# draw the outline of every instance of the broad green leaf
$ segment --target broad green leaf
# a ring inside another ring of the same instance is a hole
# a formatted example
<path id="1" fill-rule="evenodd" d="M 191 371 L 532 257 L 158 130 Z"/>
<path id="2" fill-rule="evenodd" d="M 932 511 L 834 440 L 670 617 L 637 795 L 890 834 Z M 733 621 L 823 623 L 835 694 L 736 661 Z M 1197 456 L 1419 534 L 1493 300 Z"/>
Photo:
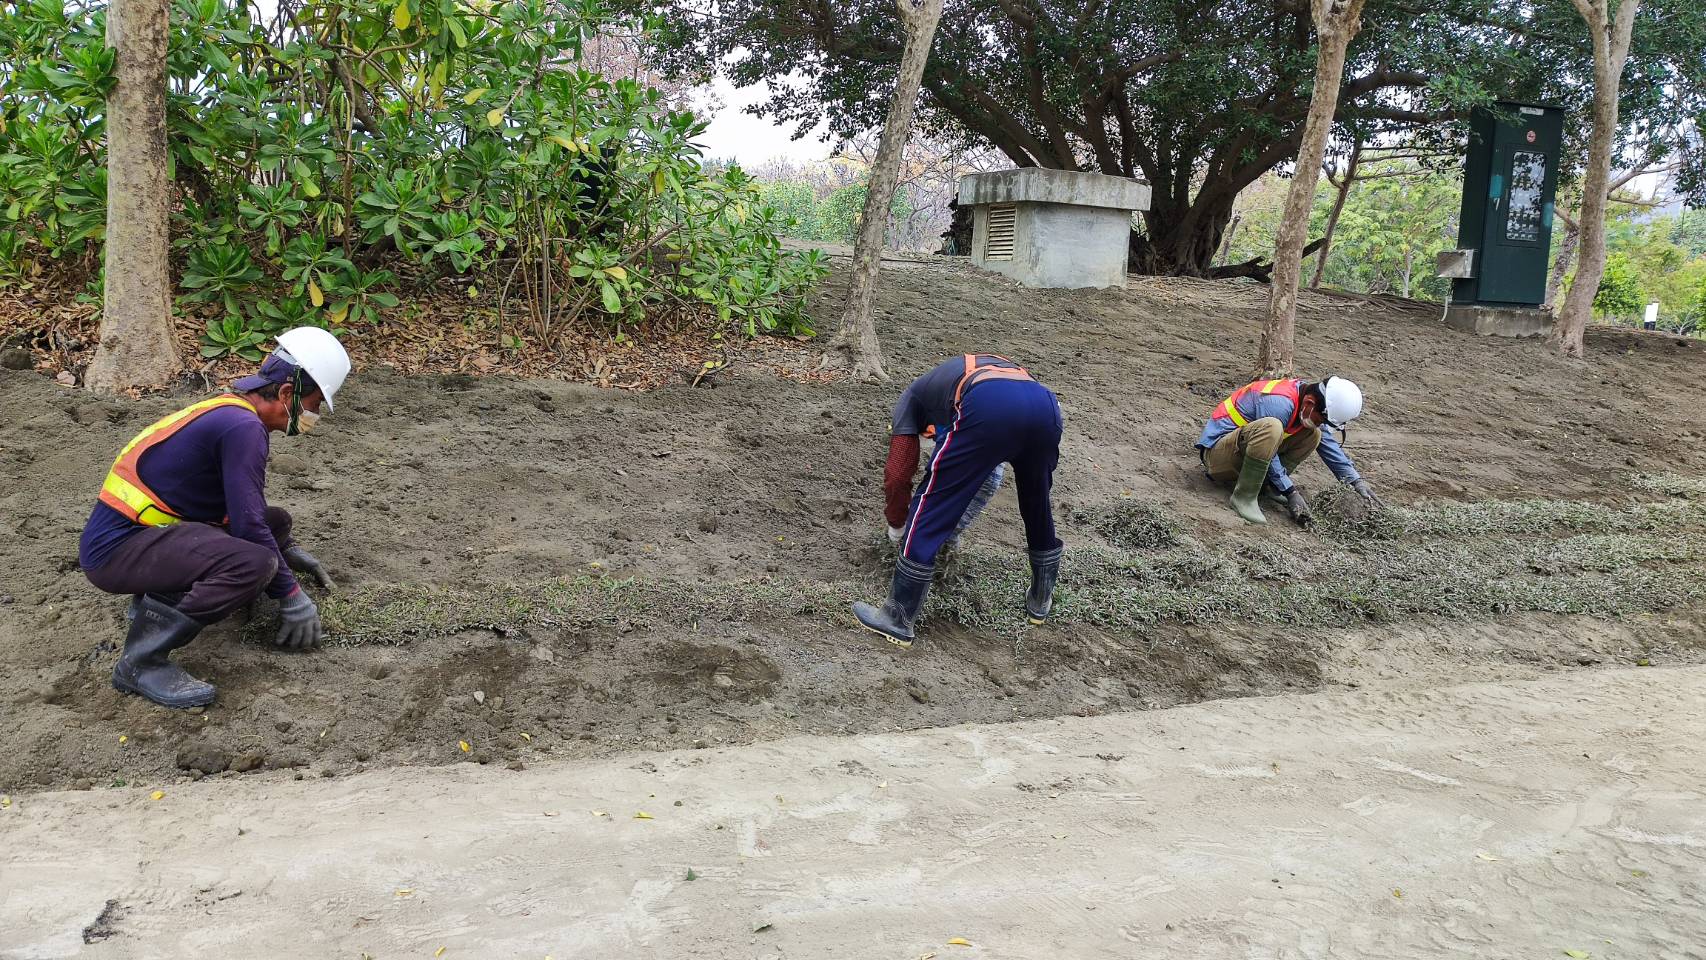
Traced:
<path id="1" fill-rule="evenodd" d="M 620 312 L 621 306 L 620 298 L 614 285 L 607 283 L 600 283 L 602 301 L 607 312 L 614 313 Z"/>
<path id="2" fill-rule="evenodd" d="M 400 0 L 393 14 L 393 23 L 399 31 L 408 29 L 412 21 L 412 16 L 407 0 Z"/>
<path id="3" fill-rule="evenodd" d="M 613 266 L 605 269 L 606 274 L 619 281 L 625 281 L 627 277 L 625 268 L 618 266 Z"/>
<path id="4" fill-rule="evenodd" d="M 294 170 L 297 182 L 301 185 L 304 192 L 309 198 L 317 198 L 321 192 L 314 180 L 309 169 L 306 164 L 299 160 L 294 162 Z"/>
<path id="5" fill-rule="evenodd" d="M 486 114 L 486 119 L 489 126 L 496 127 L 502 122 L 508 107 L 499 107 L 491 110 Z"/>
<path id="6" fill-rule="evenodd" d="M 479 87 L 468 91 L 463 97 L 463 102 L 467 105 L 472 105 L 482 98 L 488 92 L 490 88 L 484 87 Z"/>

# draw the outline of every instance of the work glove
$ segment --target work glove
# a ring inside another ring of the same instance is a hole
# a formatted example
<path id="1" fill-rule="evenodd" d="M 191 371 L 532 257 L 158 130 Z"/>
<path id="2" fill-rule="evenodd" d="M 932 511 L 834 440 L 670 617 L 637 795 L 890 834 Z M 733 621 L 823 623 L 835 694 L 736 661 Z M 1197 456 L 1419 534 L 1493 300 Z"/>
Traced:
<path id="1" fill-rule="evenodd" d="M 1316 521 L 1311 511 L 1307 500 L 1299 487 L 1293 486 L 1285 495 L 1286 507 L 1293 520 L 1306 530 L 1313 529 Z"/>
<path id="2" fill-rule="evenodd" d="M 298 590 L 280 601 L 280 626 L 275 638 L 275 645 L 285 649 L 304 650 L 319 647 L 323 636 L 323 631 L 316 605 L 303 590 Z"/>
<path id="3" fill-rule="evenodd" d="M 891 544 L 898 546 L 901 540 L 903 532 L 903 527 L 887 526 L 887 535 Z"/>
<path id="4" fill-rule="evenodd" d="M 1380 509 L 1385 509 L 1386 505 L 1378 496 L 1371 485 L 1364 479 L 1359 478 L 1350 483 L 1352 490 L 1366 501 L 1369 506 Z"/>
<path id="5" fill-rule="evenodd" d="M 330 591 L 336 588 L 324 565 L 311 554 L 298 545 L 293 545 L 283 551 L 283 556 L 290 568 L 295 571 L 308 574 L 322 589 Z"/>

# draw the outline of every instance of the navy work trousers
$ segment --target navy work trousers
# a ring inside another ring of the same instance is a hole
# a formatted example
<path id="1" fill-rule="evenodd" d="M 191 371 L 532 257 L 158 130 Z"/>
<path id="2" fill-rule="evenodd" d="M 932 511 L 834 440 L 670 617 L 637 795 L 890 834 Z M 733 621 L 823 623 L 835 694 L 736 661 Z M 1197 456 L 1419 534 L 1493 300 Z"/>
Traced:
<path id="1" fill-rule="evenodd" d="M 84 572 L 94 587 L 113 594 L 184 595 L 174 604 L 181 613 L 205 625 L 222 620 L 259 595 L 272 582 L 281 561 L 280 552 L 233 536 L 222 527 L 204 523 L 184 522 L 143 528 L 120 543 L 100 566 Z M 281 551 L 291 546 L 291 517 L 285 509 L 268 506 L 264 517 Z"/>
<path id="2" fill-rule="evenodd" d="M 961 398 L 958 416 L 951 425 L 937 425 L 938 441 L 924 480 L 914 493 L 900 554 L 916 563 L 931 565 L 944 542 L 952 536 L 962 515 L 993 470 L 1002 463 L 1011 463 L 1028 544 L 1031 550 L 1048 550 L 1058 546 L 1050 501 L 1053 473 L 1057 465 L 1063 424 L 1058 401 L 1050 389 L 1031 381 L 993 379 L 974 384 Z"/>

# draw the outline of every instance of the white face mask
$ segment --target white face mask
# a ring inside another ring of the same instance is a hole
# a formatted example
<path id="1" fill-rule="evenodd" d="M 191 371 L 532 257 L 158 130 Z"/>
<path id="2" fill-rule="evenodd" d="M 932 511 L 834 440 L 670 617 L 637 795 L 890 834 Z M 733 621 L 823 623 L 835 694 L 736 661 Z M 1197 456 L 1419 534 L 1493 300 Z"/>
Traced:
<path id="1" fill-rule="evenodd" d="M 320 414 L 307 410 L 301 410 L 297 416 L 295 434 L 299 435 L 309 433 L 321 418 Z"/>

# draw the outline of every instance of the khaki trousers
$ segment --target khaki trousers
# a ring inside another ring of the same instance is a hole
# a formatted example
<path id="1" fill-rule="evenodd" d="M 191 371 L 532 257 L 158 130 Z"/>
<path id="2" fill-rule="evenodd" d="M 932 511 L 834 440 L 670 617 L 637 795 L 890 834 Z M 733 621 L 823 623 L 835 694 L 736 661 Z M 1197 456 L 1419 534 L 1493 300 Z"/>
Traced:
<path id="1" fill-rule="evenodd" d="M 1236 480 L 1244 458 L 1249 457 L 1267 462 L 1278 456 L 1288 474 L 1317 449 L 1321 436 L 1319 428 L 1306 428 L 1288 437 L 1280 420 L 1270 417 L 1255 420 L 1225 435 L 1204 455 L 1203 460 L 1211 478 L 1220 481 Z"/>

